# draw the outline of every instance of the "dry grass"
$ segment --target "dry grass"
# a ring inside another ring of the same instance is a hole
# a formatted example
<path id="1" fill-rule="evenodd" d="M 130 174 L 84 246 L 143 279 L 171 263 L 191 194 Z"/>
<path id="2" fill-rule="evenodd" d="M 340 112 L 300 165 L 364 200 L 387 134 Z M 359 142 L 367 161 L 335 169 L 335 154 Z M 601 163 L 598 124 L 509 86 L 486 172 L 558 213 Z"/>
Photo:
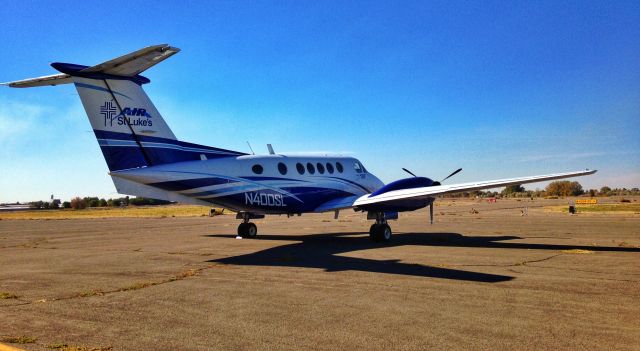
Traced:
<path id="1" fill-rule="evenodd" d="M 580 204 L 576 205 L 577 213 L 608 213 L 612 212 L 621 213 L 640 213 L 640 203 L 612 203 L 610 204 L 605 204 L 583 205 Z M 549 206 L 545 207 L 545 211 L 546 210 L 554 212 L 559 212 L 568 213 L 568 205 L 563 205 L 559 206 Z"/>
<path id="2" fill-rule="evenodd" d="M 11 336 L 0 338 L 0 342 L 12 343 L 19 344 L 26 344 L 35 343 L 37 339 L 37 338 L 26 336 L 22 335 L 24 336 Z"/>
<path id="3" fill-rule="evenodd" d="M 119 292 L 123 292 L 137 290 L 158 285 L 172 282 L 177 281 L 196 276 L 203 270 L 207 269 L 212 267 L 213 265 L 208 266 L 194 269 L 190 269 L 185 271 L 180 272 L 174 276 L 160 280 L 154 281 L 141 282 L 128 286 L 111 290 L 107 290 L 95 289 L 75 294 L 71 298 L 78 297 L 83 297 L 101 296 L 107 294 Z"/>
<path id="4" fill-rule="evenodd" d="M 51 344 L 46 347 L 50 349 L 55 349 L 63 351 L 108 351 L 113 349 L 113 347 L 112 346 L 102 347 L 91 348 L 86 346 L 69 346 L 68 344 L 64 343 L 59 343 L 55 344 Z"/>
<path id="5" fill-rule="evenodd" d="M 191 217 L 208 216 L 211 208 L 203 206 L 183 205 L 167 205 L 165 206 L 133 206 L 122 208 L 111 208 L 107 207 L 103 208 L 89 208 L 81 210 L 66 209 L 52 210 L 35 210 L 4 212 L 0 212 L 0 219 L 18 219 L 22 220 L 35 219 L 47 219 L 102 218 L 125 217 L 138 218 Z M 225 210 L 225 214 L 230 213 Z"/>
<path id="6" fill-rule="evenodd" d="M 0 292 L 0 299 L 15 299 L 19 297 L 17 295 L 6 292 Z"/>

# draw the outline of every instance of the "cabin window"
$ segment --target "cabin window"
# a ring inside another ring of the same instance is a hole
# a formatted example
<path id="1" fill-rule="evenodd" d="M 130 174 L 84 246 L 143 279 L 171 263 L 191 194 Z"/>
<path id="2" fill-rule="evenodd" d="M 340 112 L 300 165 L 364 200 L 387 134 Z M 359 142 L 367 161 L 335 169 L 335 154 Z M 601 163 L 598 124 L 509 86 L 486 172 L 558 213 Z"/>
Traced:
<path id="1" fill-rule="evenodd" d="M 329 173 L 332 174 L 334 173 L 334 168 L 332 164 L 330 163 L 326 163 L 326 168 Z"/>
<path id="2" fill-rule="evenodd" d="M 361 167 L 359 163 L 357 162 L 354 163 L 354 168 L 356 172 L 357 173 L 361 173 L 363 172 Z"/>
<path id="3" fill-rule="evenodd" d="M 296 166 L 297 170 L 300 175 L 303 175 L 305 173 L 305 169 L 303 165 L 301 163 L 297 163 Z"/>
<path id="4" fill-rule="evenodd" d="M 336 168 L 339 173 L 343 173 L 343 169 L 344 171 L 342 164 L 340 162 L 336 162 Z"/>
<path id="5" fill-rule="evenodd" d="M 287 167 L 284 163 L 280 162 L 279 164 L 278 162 L 278 169 L 281 175 L 286 175 L 287 171 L 288 171 Z"/>
<path id="6" fill-rule="evenodd" d="M 324 168 L 323 164 L 319 162 L 318 162 L 316 166 L 317 166 L 317 169 L 320 174 L 324 174 L 325 169 Z"/>
<path id="7" fill-rule="evenodd" d="M 307 163 L 307 169 L 308 173 L 313 174 L 315 173 L 315 169 L 313 164 L 311 163 Z"/>
<path id="8" fill-rule="evenodd" d="M 258 174 L 262 174 L 263 172 L 263 167 L 261 165 L 257 164 L 255 165 L 253 165 L 252 168 L 253 173 Z"/>

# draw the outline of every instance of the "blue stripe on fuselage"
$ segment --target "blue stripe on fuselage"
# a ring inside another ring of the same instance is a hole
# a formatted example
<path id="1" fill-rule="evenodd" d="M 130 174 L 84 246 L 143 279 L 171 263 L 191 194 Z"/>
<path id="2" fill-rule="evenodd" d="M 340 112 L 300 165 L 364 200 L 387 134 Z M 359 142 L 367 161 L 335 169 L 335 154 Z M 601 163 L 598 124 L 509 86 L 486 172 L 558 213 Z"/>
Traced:
<path id="1" fill-rule="evenodd" d="M 215 185 L 225 184 L 232 183 L 237 183 L 228 179 L 218 178 L 214 177 L 212 178 L 201 178 L 181 180 L 173 181 L 169 181 L 147 184 L 164 190 L 171 191 L 184 191 L 197 188 Z M 190 196 L 194 196 L 194 194 L 189 194 Z"/>
<path id="2" fill-rule="evenodd" d="M 201 160 L 201 155 L 205 155 L 209 159 L 247 155 L 244 153 L 197 144 L 183 142 L 178 140 L 140 135 L 135 136 L 131 134 L 99 130 L 93 129 L 102 150 L 110 170 L 112 171 L 145 166 L 149 166 L 188 161 Z M 138 144 L 139 141 L 142 145 L 142 150 Z M 145 155 L 150 162 L 146 162 Z"/>

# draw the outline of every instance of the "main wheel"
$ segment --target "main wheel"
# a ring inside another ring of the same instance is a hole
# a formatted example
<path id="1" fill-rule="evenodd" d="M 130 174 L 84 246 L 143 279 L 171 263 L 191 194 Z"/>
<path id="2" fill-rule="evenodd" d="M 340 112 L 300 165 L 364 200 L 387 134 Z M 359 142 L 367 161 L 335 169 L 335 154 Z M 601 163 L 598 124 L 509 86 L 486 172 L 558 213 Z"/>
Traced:
<path id="1" fill-rule="evenodd" d="M 250 223 L 246 223 L 246 234 L 245 236 L 249 238 L 254 238 L 257 234 L 257 227 L 254 223 L 248 222 Z"/>
<path id="2" fill-rule="evenodd" d="M 375 223 L 371 225 L 369 233 L 370 235 L 370 240 L 376 242 L 380 241 L 378 233 L 379 231 L 378 229 L 380 225 L 376 223 Z"/>
<path id="3" fill-rule="evenodd" d="M 247 223 L 240 223 L 237 230 L 237 235 L 241 237 L 246 237 L 247 235 Z"/>
<path id="4" fill-rule="evenodd" d="M 379 241 L 388 242 L 390 241 L 392 236 L 392 232 L 390 227 L 387 223 L 379 225 L 379 226 L 378 230 L 380 239 Z"/>
<path id="5" fill-rule="evenodd" d="M 370 228 L 370 240 L 377 242 L 389 242 L 392 236 L 392 232 L 390 226 L 385 223 L 380 224 L 373 224 Z"/>

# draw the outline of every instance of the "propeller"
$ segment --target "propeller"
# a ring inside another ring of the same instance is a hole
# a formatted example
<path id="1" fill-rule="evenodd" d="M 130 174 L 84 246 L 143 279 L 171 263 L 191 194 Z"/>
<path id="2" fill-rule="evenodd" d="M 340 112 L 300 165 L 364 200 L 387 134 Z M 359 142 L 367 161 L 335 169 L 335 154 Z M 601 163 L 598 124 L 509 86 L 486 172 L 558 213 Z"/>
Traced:
<path id="1" fill-rule="evenodd" d="M 444 178 L 440 181 L 437 181 L 433 182 L 433 185 L 436 186 L 441 185 L 441 183 L 453 176 L 463 170 L 460 168 L 455 171 L 451 173 L 451 174 Z"/>
<path id="2" fill-rule="evenodd" d="M 441 183 L 462 171 L 462 168 L 459 168 L 440 181 L 436 181 L 432 183 L 433 186 L 437 186 L 442 184 Z M 431 202 L 430 206 L 429 204 L 430 210 L 430 224 L 433 224 L 433 215 L 434 217 L 433 208 L 433 202 Z M 417 177 L 414 173 L 405 168 L 401 169 L 414 177 Z"/>
<path id="3" fill-rule="evenodd" d="M 462 168 L 459 168 L 440 181 L 439 182 L 437 181 L 432 184 L 436 186 L 438 185 L 441 185 L 441 183 L 450 178 L 458 173 L 462 171 Z M 430 207 L 430 224 L 433 224 L 433 202 L 431 202 Z"/>
<path id="4" fill-rule="evenodd" d="M 402 170 L 406 172 L 415 177 L 417 177 L 414 173 L 405 168 L 402 168 Z"/>
<path id="5" fill-rule="evenodd" d="M 441 182 L 443 182 L 449 178 L 455 175 L 461 171 L 462 171 L 462 168 L 460 168 L 458 169 L 440 181 Z"/>

